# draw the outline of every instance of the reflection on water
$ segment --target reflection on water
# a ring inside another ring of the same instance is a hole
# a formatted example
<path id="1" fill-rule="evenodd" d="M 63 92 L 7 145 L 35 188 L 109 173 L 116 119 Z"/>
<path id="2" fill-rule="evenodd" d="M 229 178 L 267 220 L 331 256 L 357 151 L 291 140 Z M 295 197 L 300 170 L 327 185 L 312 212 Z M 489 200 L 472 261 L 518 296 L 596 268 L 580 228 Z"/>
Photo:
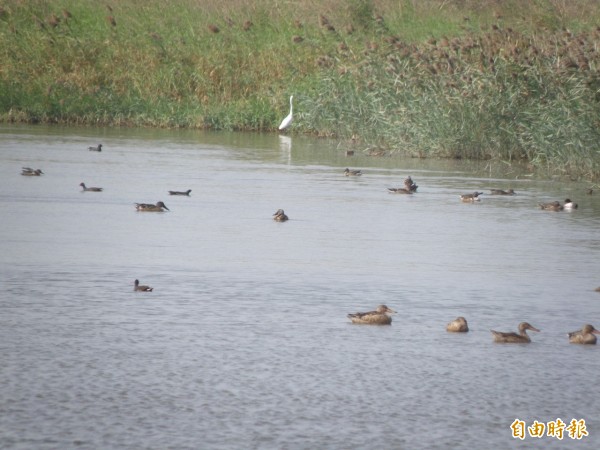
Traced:
<path id="1" fill-rule="evenodd" d="M 282 158 L 286 160 L 287 164 L 291 164 L 292 160 L 292 141 L 291 137 L 287 136 L 279 135 L 279 146 L 282 154 Z"/>
<path id="2" fill-rule="evenodd" d="M 589 322 L 600 327 L 599 252 L 600 195 L 585 195 L 585 185 L 538 181 L 513 172 L 504 177 L 484 164 L 368 157 L 360 150 L 348 158 L 344 145 L 294 136 L 181 131 L 24 127 L 0 127 L 0 243 L 0 338 L 2 342 L 0 440 L 1 448 L 429 448 L 566 448 L 591 448 L 599 428 L 592 376 L 600 370 L 597 347 L 568 345 L 566 334 Z M 512 438 L 510 426 L 517 417 L 525 422 L 584 419 L 590 436 L 581 440 L 528 437 L 522 441 Z M 351 325 L 346 313 L 372 309 L 383 302 L 398 311 L 390 328 Z M 494 345 L 489 330 L 513 331 L 524 319 L 540 329 L 529 345 Z M 536 204 L 568 197 L 580 203 L 578 211 L 557 213 L 541 211 Z M 389 195 L 387 187 L 399 187 L 410 174 L 420 187 L 413 196 Z M 445 324 L 459 315 L 467 317 L 470 333 L 457 335 L 445 332 Z M 134 203 L 164 201 L 171 211 L 160 213 L 136 213 Z M 473 204 L 460 203 L 459 194 L 484 190 L 483 201 Z M 39 167 L 46 173 L 39 177 L 21 177 L 21 166 Z M 156 288 L 151 293 L 133 292 L 135 278 Z M 517 196 L 490 196 L 490 188 L 516 189 Z M 282 207 L 291 220 L 276 224 L 271 213 Z M 363 169 L 363 177 L 343 177 L 344 167 Z M 81 192 L 80 183 L 104 187 L 103 193 Z M 190 190 L 191 196 L 168 196 L 168 190 Z M 103 152 L 88 152 L 87 146 L 104 143 Z"/>

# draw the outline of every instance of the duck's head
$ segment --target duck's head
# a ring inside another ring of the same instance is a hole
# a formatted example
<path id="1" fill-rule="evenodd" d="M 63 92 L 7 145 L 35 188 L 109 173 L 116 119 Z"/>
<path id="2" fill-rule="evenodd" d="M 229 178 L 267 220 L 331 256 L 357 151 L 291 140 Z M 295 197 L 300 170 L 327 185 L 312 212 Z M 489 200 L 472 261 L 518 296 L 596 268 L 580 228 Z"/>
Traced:
<path id="1" fill-rule="evenodd" d="M 392 314 L 396 312 L 396 311 L 393 310 L 385 305 L 379 305 L 376 310 L 378 313 L 382 314 L 389 313 L 387 314 Z"/>
<path id="2" fill-rule="evenodd" d="M 535 331 L 536 332 L 540 332 L 540 330 L 534 327 L 530 324 L 526 322 L 523 322 L 519 324 L 518 328 L 520 332 L 523 332 L 527 330 Z"/>
<path id="3" fill-rule="evenodd" d="M 582 330 L 583 334 L 589 334 L 591 333 L 596 334 L 600 334 L 600 331 L 594 328 L 594 326 L 590 324 L 587 324 L 583 326 Z"/>
<path id="4" fill-rule="evenodd" d="M 161 207 L 167 210 L 169 210 L 169 209 L 162 201 L 158 201 L 156 205 L 157 207 Z"/>

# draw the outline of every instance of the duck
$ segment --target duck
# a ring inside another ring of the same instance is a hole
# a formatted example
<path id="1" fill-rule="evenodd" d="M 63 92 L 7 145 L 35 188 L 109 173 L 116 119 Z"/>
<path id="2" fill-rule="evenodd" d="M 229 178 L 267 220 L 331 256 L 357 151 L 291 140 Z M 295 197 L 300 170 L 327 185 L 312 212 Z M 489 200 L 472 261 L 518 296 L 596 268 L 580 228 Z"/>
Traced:
<path id="1" fill-rule="evenodd" d="M 345 176 L 361 176 L 362 174 L 361 170 L 351 170 L 348 168 L 346 168 L 344 172 Z"/>
<path id="2" fill-rule="evenodd" d="M 166 210 L 170 210 L 169 209 L 162 201 L 160 201 L 155 204 L 157 205 L 142 203 L 135 203 L 137 212 L 138 211 L 147 212 L 161 212 L 166 209 Z"/>
<path id="3" fill-rule="evenodd" d="M 169 193 L 169 195 L 190 196 L 191 190 L 191 189 L 186 190 L 188 191 L 168 191 Z"/>
<path id="4" fill-rule="evenodd" d="M 355 324 L 387 325 L 391 325 L 392 319 L 389 315 L 395 313 L 395 311 L 385 305 L 379 305 L 375 311 L 368 311 L 370 312 L 348 314 L 347 317 Z"/>
<path id="5" fill-rule="evenodd" d="M 288 220 L 288 216 L 284 213 L 284 210 L 280 209 L 278 209 L 273 215 L 274 220 L 279 222 L 283 222 Z"/>
<path id="6" fill-rule="evenodd" d="M 460 197 L 461 201 L 466 202 L 471 202 L 480 201 L 479 195 L 483 195 L 483 192 L 479 192 L 475 191 L 475 192 L 467 194 L 464 194 L 460 195 Z"/>
<path id="7" fill-rule="evenodd" d="M 447 324 L 446 329 L 449 332 L 468 332 L 469 330 L 467 322 L 465 318 L 461 316 Z"/>
<path id="8" fill-rule="evenodd" d="M 553 201 L 555 202 L 543 203 L 539 203 L 539 205 L 542 210 L 549 211 L 561 211 L 565 208 L 557 201 Z"/>
<path id="9" fill-rule="evenodd" d="M 82 192 L 88 191 L 93 192 L 102 192 L 103 190 L 103 188 L 95 187 L 86 187 L 85 183 L 81 182 L 79 186 L 83 187 L 82 188 Z"/>
<path id="10" fill-rule="evenodd" d="M 594 345 L 598 342 L 595 334 L 600 334 L 600 331 L 594 328 L 594 326 L 590 324 L 586 324 L 580 330 L 568 333 L 569 342 L 576 344 L 584 344 Z"/>
<path id="11" fill-rule="evenodd" d="M 21 175 L 26 176 L 39 176 L 45 173 L 40 169 L 33 169 L 29 167 L 23 167 L 22 170 Z"/>
<path id="12" fill-rule="evenodd" d="M 416 192 L 418 188 L 418 184 L 417 186 L 409 175 L 404 181 L 405 188 L 411 192 Z"/>
<path id="13" fill-rule="evenodd" d="M 530 331 L 540 332 L 540 330 L 534 327 L 526 322 L 521 322 L 518 326 L 519 333 L 509 332 L 501 332 L 490 330 L 494 337 L 494 341 L 500 343 L 530 343 L 531 341 L 530 337 L 527 334 L 526 330 L 532 330 Z"/>
<path id="14" fill-rule="evenodd" d="M 388 188 L 388 191 L 390 191 L 390 193 L 401 194 L 413 194 L 413 191 L 410 190 L 405 188 Z"/>
<path id="15" fill-rule="evenodd" d="M 564 202 L 563 208 L 567 210 L 577 209 L 579 204 L 572 202 L 568 197 Z"/>
<path id="16" fill-rule="evenodd" d="M 514 190 L 512 189 L 508 189 L 507 191 L 500 189 L 490 189 L 491 195 L 514 195 L 516 194 Z"/>
<path id="17" fill-rule="evenodd" d="M 94 151 L 101 152 L 102 150 L 103 145 L 101 144 L 96 145 L 98 146 L 89 146 L 88 149 L 90 151 Z"/>
<path id="18" fill-rule="evenodd" d="M 134 282 L 134 291 L 150 292 L 153 291 L 153 287 L 152 287 L 145 285 L 140 285 L 138 280 L 137 278 Z"/>

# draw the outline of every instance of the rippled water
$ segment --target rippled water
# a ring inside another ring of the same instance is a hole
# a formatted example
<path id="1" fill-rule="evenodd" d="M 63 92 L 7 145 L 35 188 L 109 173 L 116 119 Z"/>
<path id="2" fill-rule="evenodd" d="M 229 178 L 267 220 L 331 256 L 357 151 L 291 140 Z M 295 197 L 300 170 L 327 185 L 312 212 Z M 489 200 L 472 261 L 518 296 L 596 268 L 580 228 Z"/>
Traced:
<path id="1" fill-rule="evenodd" d="M 0 130 L 0 351 L 0 447 L 10 449 L 122 448 L 135 449 L 349 449 L 596 448 L 600 442 L 597 383 L 600 366 L 600 347 L 569 345 L 565 334 L 589 322 L 600 328 L 600 278 L 600 193 L 588 196 L 583 185 L 538 181 L 513 173 L 492 178 L 483 165 L 344 155 L 346 149 L 325 141 L 275 135 L 2 126 Z M 567 437 L 513 439 L 510 426 L 517 417 L 525 422 L 584 419 L 589 435 L 578 441 Z M 390 328 L 350 325 L 346 313 L 372 309 L 382 302 L 398 311 Z M 488 329 L 513 330 L 524 319 L 541 329 L 530 345 L 494 345 Z M 461 193 L 498 187 L 518 191 L 515 197 L 485 196 L 480 204 L 463 204 L 457 199 Z M 554 213 L 538 210 L 537 202 L 571 198 L 580 204 L 578 211 Z M 462 335 L 445 333 L 445 324 L 459 315 L 466 316 L 472 332 Z M 409 173 L 420 187 L 413 197 L 389 194 Z M 136 213 L 133 202 L 155 203 L 161 199 L 171 210 L 165 213 Z M 20 177 L 22 165 L 43 169 L 42 177 Z M 135 277 L 156 289 L 150 293 L 132 292 Z M 271 213 L 282 207 L 291 218 L 287 223 L 274 223 Z M 344 167 L 363 168 L 362 178 L 343 177 Z M 79 182 L 106 189 L 102 193 L 80 192 Z M 166 191 L 193 189 L 190 197 L 170 197 Z M 101 141 L 105 148 L 101 153 L 86 151 Z"/>

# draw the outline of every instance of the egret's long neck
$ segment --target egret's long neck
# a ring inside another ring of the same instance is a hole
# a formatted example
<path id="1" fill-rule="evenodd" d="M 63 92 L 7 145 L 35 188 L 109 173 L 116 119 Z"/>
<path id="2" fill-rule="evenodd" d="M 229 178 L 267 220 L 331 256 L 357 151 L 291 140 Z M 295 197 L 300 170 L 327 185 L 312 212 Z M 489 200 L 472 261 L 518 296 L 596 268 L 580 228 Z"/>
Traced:
<path id="1" fill-rule="evenodd" d="M 293 109 L 293 96 L 291 96 L 290 99 L 290 113 L 292 113 Z"/>

